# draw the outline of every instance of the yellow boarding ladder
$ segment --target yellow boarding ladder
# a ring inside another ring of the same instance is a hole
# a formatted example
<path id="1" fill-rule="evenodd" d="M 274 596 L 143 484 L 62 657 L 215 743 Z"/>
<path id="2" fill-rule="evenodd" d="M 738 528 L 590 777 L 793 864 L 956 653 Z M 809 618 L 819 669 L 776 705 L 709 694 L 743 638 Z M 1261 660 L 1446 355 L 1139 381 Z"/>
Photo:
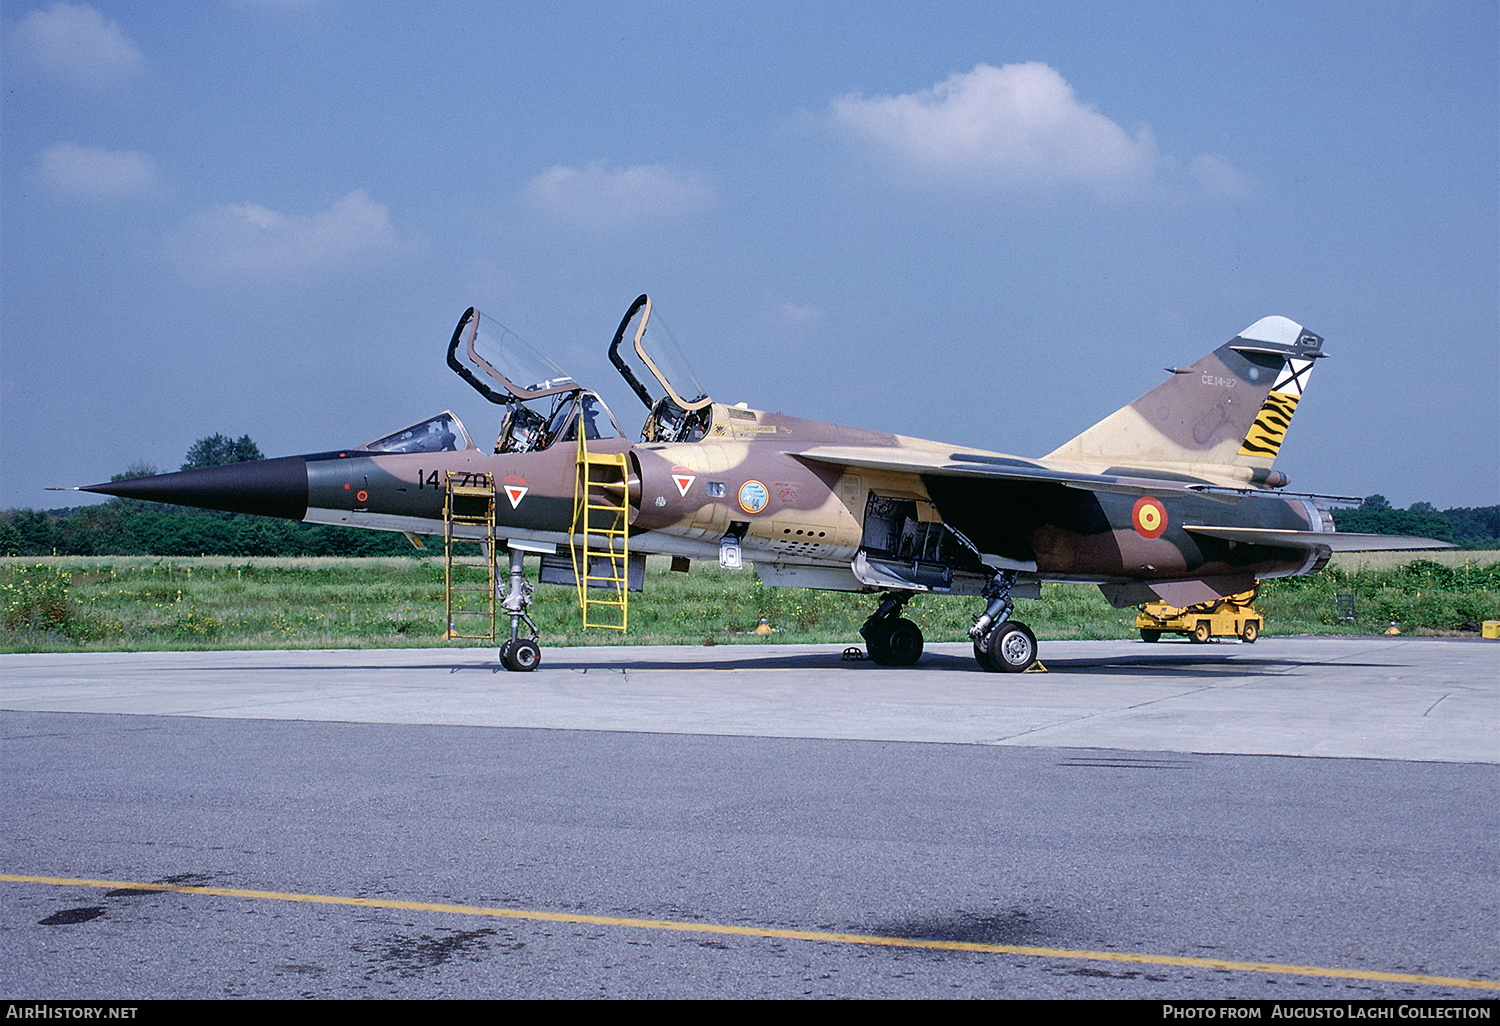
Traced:
<path id="1" fill-rule="evenodd" d="M 584 626 L 626 630 L 628 614 L 628 470 L 626 454 L 589 454 L 581 417 L 578 426 L 578 448 L 571 550 Z M 601 597 L 590 597 L 591 586 L 602 593 Z"/>
<path id="2" fill-rule="evenodd" d="M 445 472 L 444 535 L 447 639 L 485 640 L 493 645 L 496 637 L 496 567 L 495 494 L 492 474 L 457 474 Z M 455 538 L 455 526 L 479 526 L 484 530 L 482 539 L 471 537 Z M 477 543 L 481 550 L 481 557 L 456 554 L 456 545 Z M 484 630 L 487 617 L 487 633 L 469 633 Z"/>

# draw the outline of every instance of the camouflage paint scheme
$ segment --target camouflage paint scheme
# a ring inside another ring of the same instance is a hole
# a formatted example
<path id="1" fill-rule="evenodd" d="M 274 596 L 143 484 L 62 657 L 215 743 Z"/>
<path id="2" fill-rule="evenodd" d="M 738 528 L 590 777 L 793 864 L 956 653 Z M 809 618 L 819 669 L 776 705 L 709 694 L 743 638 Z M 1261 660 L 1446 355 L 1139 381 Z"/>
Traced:
<path id="1" fill-rule="evenodd" d="M 921 635 L 891 641 L 885 633 L 916 628 L 895 615 L 906 600 L 923 590 L 984 596 L 990 621 L 975 635 L 976 655 L 984 669 L 1023 669 L 1035 661 L 1035 642 L 1011 633 L 1011 651 L 996 653 L 990 643 L 1009 617 L 1011 597 L 1034 595 L 1041 581 L 1093 582 L 1119 608 L 1159 599 L 1180 607 L 1246 590 L 1259 578 L 1314 573 L 1340 549 L 1437 547 L 1431 540 L 1338 534 L 1317 497 L 1278 494 L 1288 479 L 1271 467 L 1315 359 L 1322 356 L 1322 340 L 1288 319 L 1268 316 L 1187 368 L 1171 368 L 1163 384 L 1038 460 L 696 400 L 682 400 L 649 361 L 671 396 L 657 401 L 642 440 L 590 438 L 589 452 L 628 454 L 631 552 L 717 560 L 726 539 L 735 540 L 766 584 L 885 593 L 864 633 L 878 662 L 915 662 Z M 89 491 L 348 526 L 423 534 L 442 533 L 445 475 L 494 475 L 498 538 L 568 553 L 572 543 L 578 417 L 571 428 L 529 451 L 484 452 L 448 413 L 359 448 L 88 486 Z M 462 320 L 448 362 L 495 403 L 512 404 L 537 395 L 598 399 L 563 376 L 547 392 L 525 392 L 479 360 L 513 395 L 477 382 L 454 361 Z M 660 406 L 694 425 L 674 442 L 657 421 Z M 446 449 L 412 452 L 381 451 L 441 437 Z M 639 309 L 651 318 L 649 300 L 642 295 L 620 326 L 616 348 Z M 621 370 L 649 407 L 653 399 L 621 365 Z"/>

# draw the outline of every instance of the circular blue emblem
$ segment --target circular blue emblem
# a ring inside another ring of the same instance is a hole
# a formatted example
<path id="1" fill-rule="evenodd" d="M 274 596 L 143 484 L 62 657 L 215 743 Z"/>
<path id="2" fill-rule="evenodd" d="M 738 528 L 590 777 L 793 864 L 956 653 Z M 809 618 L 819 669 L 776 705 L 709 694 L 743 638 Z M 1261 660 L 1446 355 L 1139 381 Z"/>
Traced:
<path id="1" fill-rule="evenodd" d="M 750 480 L 741 485 L 738 494 L 738 503 L 745 512 L 753 514 L 762 511 L 766 506 L 769 500 L 769 493 L 767 487 L 761 482 L 757 480 Z"/>

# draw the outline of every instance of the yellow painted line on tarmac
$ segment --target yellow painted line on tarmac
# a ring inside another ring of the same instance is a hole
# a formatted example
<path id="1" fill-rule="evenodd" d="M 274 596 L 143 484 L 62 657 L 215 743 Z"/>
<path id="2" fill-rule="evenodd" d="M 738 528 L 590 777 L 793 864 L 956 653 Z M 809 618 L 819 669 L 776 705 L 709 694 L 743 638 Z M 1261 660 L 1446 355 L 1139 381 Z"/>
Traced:
<path id="1" fill-rule="evenodd" d="M 783 673 L 806 672 L 820 668 L 813 667 L 713 667 L 690 666 L 686 667 L 620 667 L 610 668 L 617 672 L 634 674 L 645 673 L 681 673 L 686 672 L 703 673 Z"/>
<path id="2" fill-rule="evenodd" d="M 1404 983 L 1500 991 L 1500 981 L 1274 963 L 1238 961 L 1166 955 L 903 938 L 889 936 L 620 917 L 384 899 L 154 883 L 0 874 L 0 882 L 150 891 L 316 904 L 377 908 L 560 923 L 871 946 L 1029 956 L 1034 957 L 1182 967 L 1341 979 Z"/>

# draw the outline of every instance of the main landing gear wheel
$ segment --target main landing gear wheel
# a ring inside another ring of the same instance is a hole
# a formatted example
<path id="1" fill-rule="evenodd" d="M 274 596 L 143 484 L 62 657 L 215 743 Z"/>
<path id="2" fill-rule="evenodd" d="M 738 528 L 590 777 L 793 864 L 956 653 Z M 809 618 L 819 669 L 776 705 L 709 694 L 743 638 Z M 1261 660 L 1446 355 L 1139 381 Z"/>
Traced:
<path id="1" fill-rule="evenodd" d="M 1037 642 L 1031 630 L 1022 623 L 1008 619 L 1014 607 L 1010 595 L 1019 575 L 1017 570 L 1002 569 L 994 571 L 994 576 L 980 593 L 988 603 L 967 633 L 973 639 L 976 662 L 985 672 L 1024 672 L 1037 663 Z"/>
<path id="2" fill-rule="evenodd" d="M 923 640 L 920 628 L 914 623 L 897 615 L 915 593 L 910 591 L 889 591 L 883 594 L 880 605 L 862 625 L 859 632 L 865 640 L 869 658 L 878 665 L 902 667 L 914 665 L 922 656 Z"/>
<path id="3" fill-rule="evenodd" d="M 924 641 L 920 628 L 913 622 L 904 618 L 887 618 L 872 625 L 866 637 L 867 649 L 871 659 L 880 665 L 902 667 L 914 665 L 920 658 L 923 651 Z"/>
<path id="4" fill-rule="evenodd" d="M 911 621 L 904 618 L 897 618 L 891 626 L 886 638 L 886 647 L 890 654 L 892 666 L 912 666 L 919 660 L 923 651 L 923 636 L 919 627 Z"/>
<path id="5" fill-rule="evenodd" d="M 1008 621 L 991 631 L 984 641 L 984 649 L 994 667 L 984 667 L 995 671 L 1019 673 L 1024 672 L 1036 663 L 1038 647 L 1034 634 L 1026 625 L 1015 621 Z"/>
<path id="6" fill-rule="evenodd" d="M 501 651 L 501 663 L 508 670 L 519 672 L 528 672 L 537 668 L 541 660 L 540 648 L 533 639 L 519 639 L 505 644 Z"/>

